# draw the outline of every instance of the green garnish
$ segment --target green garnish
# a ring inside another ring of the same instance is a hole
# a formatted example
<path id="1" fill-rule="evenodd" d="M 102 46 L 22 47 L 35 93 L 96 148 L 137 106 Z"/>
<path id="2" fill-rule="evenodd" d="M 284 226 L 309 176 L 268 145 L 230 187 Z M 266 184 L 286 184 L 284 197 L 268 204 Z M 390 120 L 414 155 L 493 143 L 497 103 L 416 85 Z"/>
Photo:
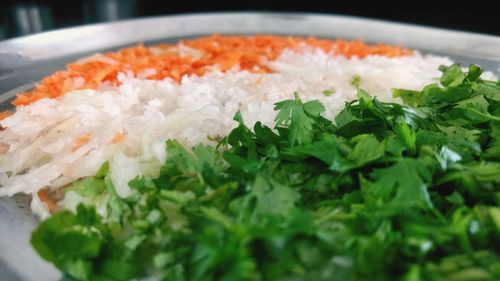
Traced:
<path id="1" fill-rule="evenodd" d="M 328 97 L 333 95 L 335 91 L 333 90 L 335 89 L 327 89 L 325 90 L 324 91 L 323 89 L 322 94 Z"/>
<path id="2" fill-rule="evenodd" d="M 352 78 L 351 83 L 355 88 L 359 88 L 360 86 L 361 81 L 361 77 L 359 75 L 355 74 Z"/>
<path id="3" fill-rule="evenodd" d="M 167 142 L 168 157 L 157 178 L 137 177 L 129 183 L 135 194 L 126 200 L 118 197 L 103 165 L 97 176 L 74 184 L 72 188 L 83 196 L 93 196 L 99 192 L 107 194 L 107 216 L 100 217 L 93 207 L 80 205 L 76 213 L 61 211 L 41 223 L 33 234 L 31 242 L 38 253 L 71 277 L 81 280 L 127 280 L 150 274 L 162 280 L 500 280 L 500 141 L 500 83 L 480 80 L 481 69 L 472 65 L 466 74 L 456 65 L 441 68 L 443 74 L 440 83 L 426 86 L 422 91 L 394 90 L 394 96 L 402 98 L 407 105 L 380 102 L 360 89 L 356 101 L 349 102 L 333 121 L 322 117 L 325 107 L 318 101 L 303 102 L 299 96 L 276 104 L 276 127 L 272 129 L 257 122 L 252 130 L 246 126 L 238 112 L 234 118 L 240 124 L 216 146 L 198 145 L 189 150 L 173 139 Z M 93 183 L 98 185 L 87 194 L 80 188 Z"/>

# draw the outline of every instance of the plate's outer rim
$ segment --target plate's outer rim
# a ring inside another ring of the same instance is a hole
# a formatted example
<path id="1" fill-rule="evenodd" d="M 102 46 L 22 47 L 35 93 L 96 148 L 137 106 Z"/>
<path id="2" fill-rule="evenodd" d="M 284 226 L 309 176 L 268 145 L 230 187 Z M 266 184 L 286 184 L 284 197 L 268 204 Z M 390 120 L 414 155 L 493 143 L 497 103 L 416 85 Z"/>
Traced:
<path id="1" fill-rule="evenodd" d="M 500 37 L 404 24 L 346 16 L 298 13 L 266 13 L 243 12 L 239 13 L 219 13 L 170 16 L 147 18 L 69 28 L 8 40 L 0 42 L 0 106 L 18 89 L 25 89 L 44 76 L 50 74 L 58 64 L 47 65 L 57 60 L 61 63 L 84 54 L 139 43 L 212 34 L 254 34 L 259 33 L 297 35 L 312 35 L 320 37 L 338 37 L 348 39 L 362 39 L 368 42 L 382 42 L 388 44 L 394 44 L 440 54 L 461 56 L 465 58 L 483 60 L 498 69 L 500 65 Z M 7 198 L 0 198 L 0 277 L 1 281 L 34 280 L 55 280 L 60 276 L 54 267 L 38 258 L 29 244 L 30 231 L 36 226 L 36 220 L 24 211 L 17 208 L 14 200 Z"/>
<path id="2" fill-rule="evenodd" d="M 216 33 L 260 33 L 300 34 L 331 37 L 333 33 L 336 37 L 348 38 L 361 38 L 368 41 L 402 45 L 413 48 L 431 51 L 459 54 L 467 53 L 468 56 L 492 59 L 500 62 L 500 37 L 490 35 L 444 29 L 350 16 L 303 13 L 268 13 L 254 12 L 226 13 L 206 13 L 156 17 L 127 20 L 62 29 L 8 40 L 0 41 L 0 55 L 12 55 L 31 60 L 49 59 L 85 51 L 102 49 L 137 42 L 151 41 L 165 36 L 172 37 L 182 37 Z"/>

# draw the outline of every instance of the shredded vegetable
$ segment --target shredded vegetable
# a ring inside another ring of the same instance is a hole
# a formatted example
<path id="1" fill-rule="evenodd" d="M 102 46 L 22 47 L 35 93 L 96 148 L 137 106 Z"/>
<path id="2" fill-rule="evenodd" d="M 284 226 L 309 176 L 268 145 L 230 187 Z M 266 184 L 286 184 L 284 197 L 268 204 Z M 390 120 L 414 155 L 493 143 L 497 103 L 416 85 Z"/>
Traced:
<path id="1" fill-rule="evenodd" d="M 327 52 L 345 56 L 349 58 L 354 56 L 362 58 L 371 55 L 378 55 L 392 57 L 412 55 L 414 51 L 399 47 L 380 44 L 376 45 L 368 45 L 360 41 L 328 40 L 313 38 L 268 36 L 260 35 L 251 37 L 239 36 L 215 36 L 181 41 L 178 45 L 163 44 L 150 47 L 139 45 L 114 52 L 92 56 L 68 65 L 66 70 L 57 72 L 45 78 L 31 91 L 18 94 L 12 103 L 16 106 L 27 105 L 42 98 L 55 98 L 69 91 L 77 89 L 96 89 L 106 83 L 113 85 L 117 83 L 117 73 L 130 71 L 138 75 L 142 73 L 148 73 L 148 79 L 160 80 L 168 77 L 178 81 L 186 74 L 192 74 L 203 75 L 207 69 L 217 67 L 222 71 L 226 71 L 237 65 L 242 69 L 254 72 L 268 73 L 272 71 L 266 65 L 267 60 L 274 60 L 285 49 L 299 49 L 305 45 L 320 48 Z"/>

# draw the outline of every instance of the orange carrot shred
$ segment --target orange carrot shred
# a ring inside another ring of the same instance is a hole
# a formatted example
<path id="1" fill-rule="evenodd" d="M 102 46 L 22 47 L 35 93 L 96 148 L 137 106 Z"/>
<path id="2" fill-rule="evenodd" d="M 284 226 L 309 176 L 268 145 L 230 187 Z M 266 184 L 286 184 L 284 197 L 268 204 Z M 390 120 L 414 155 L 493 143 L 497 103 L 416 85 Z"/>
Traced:
<path id="1" fill-rule="evenodd" d="M 75 152 L 76 151 L 83 146 L 89 142 L 92 137 L 93 136 L 89 133 L 86 133 L 76 138 L 71 149 L 71 152 Z"/>
<path id="2" fill-rule="evenodd" d="M 38 195 L 41 201 L 46 204 L 50 213 L 53 213 L 56 209 L 56 201 L 48 195 L 48 193 L 42 190 L 40 190 L 39 192 L 38 190 Z"/>
<path id="3" fill-rule="evenodd" d="M 12 115 L 14 113 L 11 111 L 2 111 L 4 112 L 0 112 L 0 121 L 3 120 L 8 117 Z"/>
<path id="4" fill-rule="evenodd" d="M 121 133 L 120 134 L 119 132 L 115 134 L 111 140 L 112 145 L 113 144 L 118 144 L 125 140 L 125 135 Z"/>

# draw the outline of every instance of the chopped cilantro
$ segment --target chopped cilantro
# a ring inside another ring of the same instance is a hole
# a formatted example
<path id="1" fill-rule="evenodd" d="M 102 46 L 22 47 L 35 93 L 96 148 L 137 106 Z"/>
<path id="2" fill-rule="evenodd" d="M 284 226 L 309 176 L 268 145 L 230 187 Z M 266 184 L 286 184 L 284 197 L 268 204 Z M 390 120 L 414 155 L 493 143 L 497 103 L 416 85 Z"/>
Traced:
<path id="1" fill-rule="evenodd" d="M 334 89 L 325 89 L 327 90 L 323 90 L 322 93 L 324 95 L 328 97 L 333 95 L 335 93 Z"/>
<path id="2" fill-rule="evenodd" d="M 360 86 L 361 81 L 361 77 L 359 75 L 355 74 L 352 78 L 351 83 L 354 87 L 359 88 Z"/>

